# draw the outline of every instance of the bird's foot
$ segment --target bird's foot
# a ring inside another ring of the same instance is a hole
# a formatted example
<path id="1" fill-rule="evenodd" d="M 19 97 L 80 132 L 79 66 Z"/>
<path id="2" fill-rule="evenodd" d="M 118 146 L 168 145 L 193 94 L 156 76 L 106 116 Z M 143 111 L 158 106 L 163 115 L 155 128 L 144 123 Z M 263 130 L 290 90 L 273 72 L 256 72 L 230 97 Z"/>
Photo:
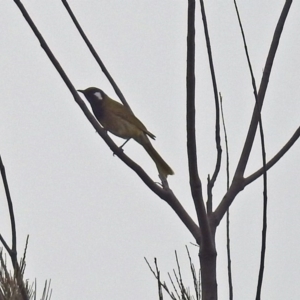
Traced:
<path id="1" fill-rule="evenodd" d="M 162 184 L 163 189 L 169 189 L 169 186 L 166 176 L 165 176 L 161 174 L 159 174 L 159 177 L 161 181 L 161 186 Z"/>
<path id="2" fill-rule="evenodd" d="M 115 152 L 113 152 L 113 156 L 115 156 L 117 153 L 118 151 L 119 153 L 120 154 L 124 152 L 123 148 L 119 147 L 118 146 L 118 150 Z"/>

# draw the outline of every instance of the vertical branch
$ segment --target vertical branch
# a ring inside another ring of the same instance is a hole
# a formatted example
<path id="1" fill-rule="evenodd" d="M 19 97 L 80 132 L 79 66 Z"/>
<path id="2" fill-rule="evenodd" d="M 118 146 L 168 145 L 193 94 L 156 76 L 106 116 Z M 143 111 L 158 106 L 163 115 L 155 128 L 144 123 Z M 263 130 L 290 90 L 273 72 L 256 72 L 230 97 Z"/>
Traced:
<path id="1" fill-rule="evenodd" d="M 157 261 L 156 257 L 154 260 L 156 269 L 156 273 L 158 286 L 158 290 L 159 300 L 163 300 L 162 286 L 160 278 L 160 272 L 158 268 Z"/>
<path id="2" fill-rule="evenodd" d="M 226 184 L 227 190 L 229 189 L 230 179 L 230 172 L 229 168 L 230 164 L 229 155 L 229 150 L 227 133 L 225 121 L 223 106 L 223 101 L 221 93 L 220 96 L 220 102 L 221 112 L 222 122 L 224 133 L 225 144 L 226 158 Z"/>
<path id="3" fill-rule="evenodd" d="M 214 240 L 215 232 L 215 227 L 210 227 L 203 200 L 201 183 L 198 172 L 197 165 L 196 139 L 195 136 L 195 0 L 188 0 L 188 25 L 187 48 L 187 147 L 188 153 L 189 173 L 191 190 L 202 235 L 201 234 L 201 239 L 199 256 L 201 268 L 202 288 L 202 295 L 203 299 L 217 299 L 216 265 L 216 252 Z"/>
<path id="4" fill-rule="evenodd" d="M 210 249 L 214 249 L 214 245 L 208 222 L 208 220 L 203 200 L 201 179 L 199 177 L 197 163 L 197 153 L 195 127 L 195 0 L 188 0 L 188 24 L 187 47 L 187 76 L 186 80 L 187 90 L 187 148 L 188 156 L 189 172 L 191 191 L 197 215 L 199 225 L 202 233 L 201 238 L 202 246 L 204 245 Z"/>
<path id="5" fill-rule="evenodd" d="M 232 277 L 231 260 L 230 239 L 230 217 L 229 208 L 228 208 L 226 216 L 226 234 L 227 246 L 226 244 L 227 252 L 227 263 L 228 275 L 229 295 L 229 299 L 232 300 L 233 298 L 233 290 Z M 222 95 L 220 93 L 220 103 L 222 122 L 224 133 L 225 142 L 226 156 L 226 176 L 227 184 L 226 182 L 227 190 L 228 192 L 229 188 L 230 179 L 229 164 L 229 151 L 227 133 L 224 114 L 223 107 Z"/>
<path id="6" fill-rule="evenodd" d="M 259 128 L 261 140 L 261 144 L 263 167 L 263 219 L 262 240 L 260 266 L 259 272 L 257 289 L 256 300 L 260 299 L 262 285 L 264 270 L 264 266 L 266 247 L 267 220 L 267 204 L 268 200 L 267 195 L 267 177 L 266 160 L 266 156 L 264 134 L 262 122 L 261 113 L 262 112 L 258 111 L 258 116 Z M 235 7 L 239 23 L 244 45 L 245 51 L 246 56 L 251 77 L 254 94 L 255 98 L 255 102 L 258 103 L 258 98 L 255 79 L 253 72 L 249 54 L 248 51 L 247 44 L 244 32 L 237 5 L 236 0 L 234 0 Z"/>
<path id="7" fill-rule="evenodd" d="M 214 67 L 211 47 L 208 28 L 205 10 L 204 1 L 200 0 L 201 12 L 203 24 L 206 43 L 208 57 L 210 69 L 213 88 L 215 101 L 216 120 L 215 127 L 215 137 L 217 152 L 217 158 L 214 172 L 211 178 L 208 182 L 208 208 L 212 207 L 212 190 L 220 170 L 222 153 L 220 133 L 220 115 L 219 102 L 217 85 Z M 212 212 L 208 209 L 208 213 Z"/>
<path id="8" fill-rule="evenodd" d="M 196 146 L 195 123 L 195 0 L 188 0 L 188 24 L 187 47 L 187 73 L 186 77 L 187 93 L 187 146 L 190 182 L 191 190 L 200 228 L 202 225 L 207 220 L 205 211 L 203 203 L 202 188 L 201 181 L 199 177 L 197 163 L 197 150 Z"/>
<path id="9" fill-rule="evenodd" d="M 194 288 L 195 292 L 196 300 L 200 300 L 201 296 L 200 283 L 200 275 L 198 279 L 196 274 L 195 267 L 192 261 L 189 250 L 187 246 L 185 246 L 186 248 L 187 254 L 189 259 L 190 269 L 191 273 L 192 273 Z"/>
<path id="10" fill-rule="evenodd" d="M 264 271 L 264 267 L 266 248 L 266 244 L 267 224 L 267 175 L 265 160 L 263 166 L 264 170 L 263 179 L 264 183 L 264 187 L 263 198 L 264 198 L 263 205 L 263 219 L 262 238 L 261 253 L 260 262 L 260 266 L 258 280 L 257 287 L 256 300 L 260 300 L 261 298 L 261 291 L 263 279 Z"/>
<path id="11" fill-rule="evenodd" d="M 207 180 L 207 199 L 206 204 L 207 214 L 209 215 L 211 214 L 213 209 L 212 202 L 212 192 L 211 179 L 209 174 L 208 173 Z"/>
<path id="12" fill-rule="evenodd" d="M 15 219 L 14 215 L 13 206 L 11 198 L 8 184 L 6 176 L 5 168 L 3 164 L 1 156 L 0 157 L 0 170 L 4 187 L 5 189 L 6 197 L 9 210 L 10 219 L 11 221 L 12 241 L 12 246 L 9 252 L 9 254 L 12 260 L 12 263 L 15 270 L 17 264 L 18 264 L 17 260 L 17 256 L 16 243 L 17 245 L 16 230 Z"/>
<path id="13" fill-rule="evenodd" d="M 195 29 L 194 25 L 195 19 L 195 0 L 188 0 L 188 25 L 187 48 L 187 73 L 186 77 L 187 99 L 187 144 L 188 158 L 190 178 L 191 183 L 197 184 L 198 188 L 197 198 L 202 198 L 201 194 L 202 192 L 201 182 L 198 175 L 196 146 L 195 127 Z"/>
<path id="14" fill-rule="evenodd" d="M 5 190 L 9 211 L 11 224 L 12 236 L 12 246 L 10 249 L 9 247 L 2 236 L 0 234 L 0 239 L 8 253 L 11 259 L 12 265 L 14 269 L 14 275 L 18 284 L 23 300 L 28 300 L 28 294 L 25 286 L 23 280 L 23 276 L 22 269 L 21 269 L 17 260 L 17 246 L 16 229 L 14 213 L 13 206 L 11 198 L 8 184 L 4 165 L 3 164 L 1 156 L 0 157 L 0 169 L 1 175 Z"/>

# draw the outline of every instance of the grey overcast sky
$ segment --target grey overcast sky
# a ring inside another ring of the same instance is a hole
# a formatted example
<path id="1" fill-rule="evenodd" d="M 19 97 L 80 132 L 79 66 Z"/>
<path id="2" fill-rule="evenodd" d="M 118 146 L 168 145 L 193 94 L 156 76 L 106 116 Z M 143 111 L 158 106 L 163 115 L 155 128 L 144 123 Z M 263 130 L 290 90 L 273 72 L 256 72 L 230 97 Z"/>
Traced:
<path id="1" fill-rule="evenodd" d="M 47 57 L 13 1 L 0 0 L 0 77 L 1 104 L 0 115 L 0 153 L 5 164 L 15 210 L 18 235 L 18 249 L 21 256 L 27 233 L 30 237 L 27 258 L 26 277 L 33 281 L 37 277 L 40 296 L 44 280 L 52 278 L 53 299 L 140 299 L 158 299 L 156 283 L 144 261 L 144 255 L 151 261 L 157 256 L 164 281 L 175 266 L 174 250 L 178 251 L 186 282 L 192 287 L 185 247 L 195 240 L 169 207 L 148 190 L 137 176 L 114 156 L 86 119 Z M 185 81 L 187 1 L 142 0 L 120 1 L 88 1 L 70 0 L 69 3 L 91 41 L 126 97 L 135 113 L 157 137 L 154 146 L 177 173 L 169 179 L 170 186 L 188 212 L 195 217 L 189 186 L 186 149 L 185 114 Z M 300 258 L 299 223 L 300 206 L 299 161 L 300 147 L 298 141 L 287 154 L 269 173 L 269 216 L 266 267 L 262 299 L 299 299 Z M 234 7 L 233 1 L 206 1 L 207 14 L 219 90 L 223 96 L 230 151 L 231 174 L 235 168 L 244 140 L 254 103 L 252 88 Z M 294 1 L 283 32 L 274 65 L 263 111 L 267 155 L 270 159 L 299 127 L 300 105 L 299 71 L 300 67 L 300 2 Z M 91 86 L 101 87 L 111 97 L 117 99 L 110 85 L 96 64 L 78 34 L 60 1 L 32 0 L 23 2 L 49 45 L 76 88 L 81 89 Z M 231 208 L 231 235 L 234 293 L 235 299 L 254 300 L 259 263 L 262 215 L 262 180 L 258 180 L 237 196 Z M 214 145 L 214 120 L 213 97 L 198 0 L 196 49 L 197 69 L 197 128 L 199 169 L 204 186 L 208 174 L 212 173 L 216 156 Z M 284 1 L 253 1 L 238 2 L 256 79 L 259 84 L 270 43 Z M 225 221 L 219 226 L 217 234 L 219 300 L 228 299 L 225 241 Z M 134 159 L 155 179 L 157 175 L 155 165 L 139 145 L 132 141 L 125 146 L 125 152 Z M 10 242 L 10 225 L 2 184 L 0 190 L 0 231 Z M 257 138 L 247 171 L 248 175 L 261 166 L 260 146 Z M 216 206 L 226 190 L 224 162 L 222 171 L 214 192 L 214 202 Z M 194 262 L 198 266 L 197 247 L 189 246 Z"/>

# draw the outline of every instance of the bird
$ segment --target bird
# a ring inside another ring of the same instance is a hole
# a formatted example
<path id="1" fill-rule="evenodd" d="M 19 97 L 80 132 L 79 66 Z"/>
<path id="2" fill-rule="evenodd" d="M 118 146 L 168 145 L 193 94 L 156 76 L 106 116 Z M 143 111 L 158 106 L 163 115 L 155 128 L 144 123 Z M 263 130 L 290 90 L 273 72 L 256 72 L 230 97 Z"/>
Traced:
<path id="1" fill-rule="evenodd" d="M 143 147 L 155 163 L 160 176 L 167 178 L 168 175 L 173 175 L 174 173 L 170 166 L 169 166 L 154 148 L 151 143 L 149 137 L 154 140 L 155 139 L 155 135 L 146 129 L 145 125 L 135 116 L 131 110 L 122 104 L 112 99 L 100 89 L 95 87 L 90 87 L 84 90 L 77 90 L 83 94 L 90 104 L 93 112 L 96 118 L 105 130 L 121 138 L 128 140 L 133 139 Z M 127 142 L 126 141 L 121 147 Z"/>

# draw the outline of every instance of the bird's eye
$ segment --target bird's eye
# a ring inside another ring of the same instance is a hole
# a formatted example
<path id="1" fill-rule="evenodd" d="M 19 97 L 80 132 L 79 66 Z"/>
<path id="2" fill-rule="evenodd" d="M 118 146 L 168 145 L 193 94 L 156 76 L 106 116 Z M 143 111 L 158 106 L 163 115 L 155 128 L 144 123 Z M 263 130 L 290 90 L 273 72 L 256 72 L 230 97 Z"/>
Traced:
<path id="1" fill-rule="evenodd" d="M 94 93 L 94 94 L 98 100 L 103 100 L 103 98 L 100 92 L 98 91 Z"/>

